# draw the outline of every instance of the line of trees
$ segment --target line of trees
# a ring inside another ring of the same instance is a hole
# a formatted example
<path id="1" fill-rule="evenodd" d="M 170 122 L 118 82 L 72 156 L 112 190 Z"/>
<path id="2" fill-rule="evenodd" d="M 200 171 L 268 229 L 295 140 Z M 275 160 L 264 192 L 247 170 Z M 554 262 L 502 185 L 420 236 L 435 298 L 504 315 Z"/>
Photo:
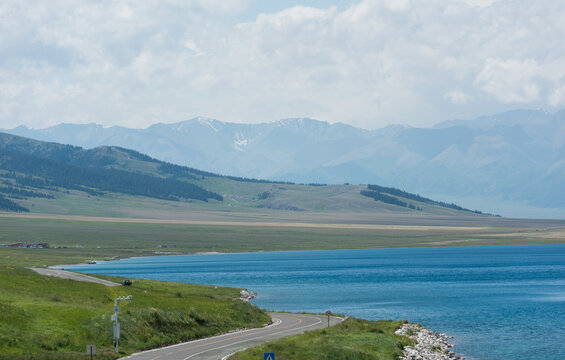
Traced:
<path id="1" fill-rule="evenodd" d="M 3 180 L 2 179 L 2 183 L 7 187 L 0 187 L 0 193 L 11 196 L 12 197 L 16 196 L 23 197 L 45 198 L 49 199 L 53 199 L 54 197 L 53 195 L 41 192 L 14 187 L 9 181 Z"/>
<path id="2" fill-rule="evenodd" d="M 272 193 L 269 192 L 269 191 L 265 191 L 257 195 L 258 200 L 264 200 L 269 198 L 272 197 Z"/>
<path id="3" fill-rule="evenodd" d="M 281 184 L 292 185 L 296 183 L 291 182 L 277 181 L 258 179 L 217 174 L 196 169 L 190 167 L 173 164 L 165 162 L 160 162 L 161 164 L 159 167 L 159 172 L 164 175 L 169 175 L 175 178 L 184 178 L 200 180 L 206 177 L 223 178 L 235 181 L 242 182 L 258 183 L 277 184 Z M 201 176 L 200 178 L 196 176 L 195 175 Z"/>
<path id="4" fill-rule="evenodd" d="M 25 208 L 26 207 L 21 206 L 13 201 L 6 198 L 1 195 L 0 196 L 0 209 L 3 210 L 19 212 L 29 212 L 29 209 Z"/>
<path id="5" fill-rule="evenodd" d="M 168 200 L 195 199 L 205 201 L 212 199 L 224 201 L 221 195 L 190 183 L 174 179 L 160 178 L 148 175 L 134 173 L 121 170 L 95 167 L 81 167 L 73 165 L 65 164 L 31 155 L 16 152 L 2 151 L 0 155 L 0 168 L 15 173 L 26 174 L 25 176 L 17 175 L 13 177 L 18 184 L 39 188 L 50 188 L 57 187 L 85 191 L 93 195 L 99 195 L 101 190 L 135 195 L 139 195 Z"/>
<path id="6" fill-rule="evenodd" d="M 362 190 L 360 195 L 366 196 L 372 198 L 376 201 L 380 201 L 386 203 L 411 209 L 419 211 L 423 210 L 419 207 L 415 206 L 414 204 L 408 203 L 397 198 L 377 191 L 369 190 Z"/>
<path id="7" fill-rule="evenodd" d="M 368 190 L 372 192 L 384 195 L 386 198 L 387 194 L 399 197 L 406 199 L 428 204 L 435 205 L 456 210 L 470 212 L 478 214 L 484 214 L 480 211 L 476 210 L 472 210 L 464 208 L 453 203 L 440 202 L 429 199 L 416 194 L 411 193 L 394 188 L 388 187 L 384 187 L 377 185 L 368 185 Z M 367 196 L 374 198 L 374 194 L 369 195 L 367 191 L 362 191 L 361 194 Z M 421 208 L 417 208 L 417 209 L 421 211 Z M 382 200 L 380 201 L 387 202 Z M 365 192 L 366 194 L 362 194 Z"/>

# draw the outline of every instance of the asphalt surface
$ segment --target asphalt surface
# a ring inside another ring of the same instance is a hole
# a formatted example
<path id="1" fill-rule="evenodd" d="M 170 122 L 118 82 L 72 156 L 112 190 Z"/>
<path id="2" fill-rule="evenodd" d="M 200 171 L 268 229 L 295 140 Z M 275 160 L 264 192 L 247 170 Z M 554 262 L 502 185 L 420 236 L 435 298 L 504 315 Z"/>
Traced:
<path id="1" fill-rule="evenodd" d="M 138 353 L 132 355 L 121 359 L 142 360 L 220 360 L 225 358 L 235 352 L 269 341 L 293 335 L 302 333 L 306 331 L 326 327 L 328 323 L 327 317 L 322 315 L 312 315 L 277 313 L 270 313 L 274 323 L 266 327 L 236 332 L 222 335 L 210 338 L 202 339 Z M 330 325 L 336 325 L 344 319 L 336 317 L 330 317 Z"/>
<path id="2" fill-rule="evenodd" d="M 64 270 L 44 268 L 29 268 L 32 270 L 42 275 L 74 280 L 76 281 L 89 282 L 101 284 L 107 286 L 121 286 L 121 284 L 115 283 L 110 281 L 97 278 L 82 274 Z"/>

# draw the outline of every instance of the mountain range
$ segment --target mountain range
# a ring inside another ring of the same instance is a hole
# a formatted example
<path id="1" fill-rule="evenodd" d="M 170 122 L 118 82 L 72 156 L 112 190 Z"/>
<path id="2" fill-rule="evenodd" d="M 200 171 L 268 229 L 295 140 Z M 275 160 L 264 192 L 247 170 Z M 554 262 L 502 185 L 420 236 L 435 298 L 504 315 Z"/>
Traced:
<path id="1" fill-rule="evenodd" d="M 565 179 L 565 111 L 550 113 L 540 110 L 516 110 L 505 113 L 468 120 L 453 120 L 440 123 L 431 128 L 416 128 L 396 125 L 377 130 L 367 130 L 340 123 L 333 124 L 307 118 L 286 119 L 268 123 L 254 124 L 227 123 L 217 120 L 199 117 L 172 124 L 156 124 L 144 129 L 132 129 L 118 126 L 106 127 L 96 124 L 62 124 L 43 129 L 30 129 L 24 126 L 2 131 L 44 141 L 50 141 L 90 148 L 102 145 L 130 148 L 161 160 L 222 174 L 244 177 L 303 183 L 354 184 L 376 184 L 391 186 L 467 207 L 508 216 L 549 217 L 561 217 L 565 215 L 565 194 L 562 190 Z"/>
<path id="2" fill-rule="evenodd" d="M 350 221 L 363 221 L 368 218 L 382 222 L 384 217 L 392 215 L 397 223 L 403 218 L 413 223 L 423 219 L 428 222 L 440 219 L 459 222 L 479 220 L 490 222 L 494 217 L 456 205 L 430 199 L 398 189 L 376 185 L 345 185 L 297 184 L 219 175 L 158 160 L 132 150 L 114 146 L 101 146 L 90 149 L 36 140 L 0 132 L 0 211 L 30 212 L 40 214 L 100 216 L 185 219 L 206 213 L 205 218 L 230 216 L 239 220 L 243 217 L 265 218 L 271 216 L 277 219 L 287 216 L 296 219 L 328 215 L 333 221 L 338 214 Z"/>

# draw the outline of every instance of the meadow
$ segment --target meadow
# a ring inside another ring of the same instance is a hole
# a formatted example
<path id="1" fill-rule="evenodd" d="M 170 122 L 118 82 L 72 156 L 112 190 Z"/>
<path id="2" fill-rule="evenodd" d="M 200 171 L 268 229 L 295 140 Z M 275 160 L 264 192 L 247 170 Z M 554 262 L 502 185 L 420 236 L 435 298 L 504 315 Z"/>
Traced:
<path id="1" fill-rule="evenodd" d="M 233 360 L 249 360 L 260 359 L 264 353 L 275 353 L 277 360 L 328 360 L 332 359 L 339 360 L 359 359 L 368 360 L 396 360 L 403 354 L 402 350 L 404 346 L 413 345 L 414 341 L 404 336 L 395 335 L 394 332 L 402 325 L 402 321 L 389 321 L 385 320 L 371 321 L 351 318 L 330 328 L 308 332 L 303 335 L 294 336 L 264 344 L 235 354 L 228 359 Z"/>
<path id="2" fill-rule="evenodd" d="M 97 345 L 97 359 L 112 359 L 140 350 L 223 333 L 233 329 L 259 327 L 269 322 L 270 318 L 264 311 L 239 299 L 239 289 L 156 281 L 134 280 L 131 287 L 114 287 L 43 276 L 27 269 L 3 265 L 0 269 L 0 359 L 12 360 L 35 359 L 84 359 L 86 344 Z M 132 295 L 132 302 L 120 304 L 119 318 L 121 325 L 120 354 L 114 352 L 112 341 L 112 325 L 111 316 L 114 311 L 114 299 L 118 297 Z M 103 277 L 120 282 L 119 278 Z"/>
<path id="3" fill-rule="evenodd" d="M 91 260 L 114 259 L 127 257 L 177 253 L 273 251 L 296 250 L 410 247 L 535 244 L 556 244 L 565 242 L 565 232 L 563 228 L 517 227 L 414 226 L 404 225 L 352 224 L 316 224 L 279 222 L 271 223 L 218 221 L 186 223 L 162 222 L 139 219 L 123 222 L 119 219 L 59 219 L 0 216 L 0 244 L 29 243 L 49 243 L 50 249 L 25 249 L 10 247 L 0 247 L 0 261 L 4 264 L 23 266 L 43 266 L 84 262 Z"/>

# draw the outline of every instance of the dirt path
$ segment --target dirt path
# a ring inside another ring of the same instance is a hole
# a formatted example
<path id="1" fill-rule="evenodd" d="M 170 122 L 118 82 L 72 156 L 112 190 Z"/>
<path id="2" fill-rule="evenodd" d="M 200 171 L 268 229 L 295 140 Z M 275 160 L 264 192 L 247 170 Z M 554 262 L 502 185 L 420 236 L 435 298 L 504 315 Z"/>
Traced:
<path id="1" fill-rule="evenodd" d="M 110 281 L 97 278 L 77 273 L 64 270 L 55 269 L 39 268 L 29 268 L 32 270 L 42 275 L 55 277 L 59 278 L 75 280 L 76 281 L 89 282 L 96 283 L 108 286 L 121 286 L 121 284 L 115 283 Z"/>

